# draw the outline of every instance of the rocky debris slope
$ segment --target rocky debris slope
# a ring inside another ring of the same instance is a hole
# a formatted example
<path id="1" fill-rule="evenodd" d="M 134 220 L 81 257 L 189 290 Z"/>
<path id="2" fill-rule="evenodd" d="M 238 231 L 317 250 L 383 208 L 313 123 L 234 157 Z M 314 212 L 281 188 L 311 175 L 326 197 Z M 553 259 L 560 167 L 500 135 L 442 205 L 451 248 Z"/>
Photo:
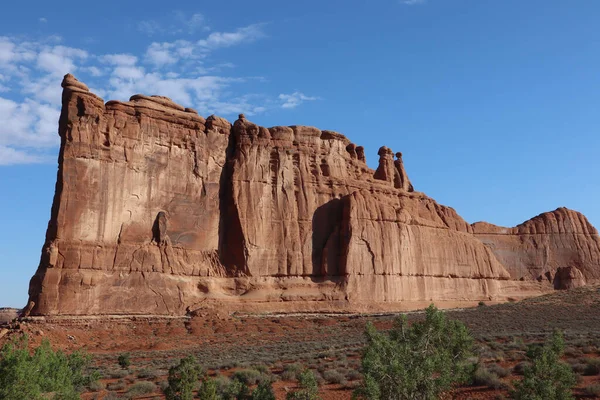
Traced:
<path id="1" fill-rule="evenodd" d="M 205 306 L 267 311 L 408 309 L 432 302 L 460 305 L 482 300 L 501 300 L 535 295 L 551 289 L 576 286 L 599 280 L 600 243 L 597 232 L 578 212 L 558 210 L 510 229 L 480 223 L 470 226 L 453 209 L 438 204 L 413 188 L 404 167 L 401 154 L 382 146 L 376 172 L 367 167 L 364 150 L 339 133 L 303 126 L 263 128 L 241 116 L 234 124 L 213 115 L 206 119 L 164 97 L 135 95 L 127 102 L 110 101 L 106 103 L 69 74 L 63 81 L 63 106 L 59 124 L 61 144 L 55 197 L 40 265 L 30 284 L 30 315 L 156 314 L 177 316 Z M 551 278 L 538 279 L 547 272 Z"/>

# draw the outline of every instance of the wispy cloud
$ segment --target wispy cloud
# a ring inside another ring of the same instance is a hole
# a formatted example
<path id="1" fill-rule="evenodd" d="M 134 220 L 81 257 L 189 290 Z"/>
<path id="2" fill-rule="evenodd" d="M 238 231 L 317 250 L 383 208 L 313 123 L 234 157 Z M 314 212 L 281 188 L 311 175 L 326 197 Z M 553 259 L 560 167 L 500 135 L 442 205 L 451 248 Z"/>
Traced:
<path id="1" fill-rule="evenodd" d="M 206 39 L 198 41 L 196 45 L 209 49 L 214 49 L 233 46 L 242 43 L 252 42 L 265 36 L 262 30 L 263 24 L 254 24 L 241 28 L 240 28 L 233 32 L 213 32 Z"/>
<path id="2" fill-rule="evenodd" d="M 428 1 L 426 0 L 399 0 L 401 4 L 405 5 L 409 5 L 409 6 L 413 5 L 424 4 Z"/>
<path id="3" fill-rule="evenodd" d="M 244 43 L 250 43 L 266 36 L 262 30 L 263 24 L 253 24 L 248 26 L 240 28 L 232 32 L 213 32 L 209 34 L 207 38 L 194 41 L 180 39 L 172 42 L 154 42 L 147 49 L 145 57 L 148 62 L 159 68 L 175 64 L 181 60 L 190 59 L 199 60 L 205 58 L 209 52 L 222 48 L 230 47 Z"/>
<path id="4" fill-rule="evenodd" d="M 183 105 L 195 108 L 203 115 L 217 114 L 225 116 L 234 116 L 240 113 L 252 115 L 279 108 L 292 109 L 305 102 L 319 99 L 297 91 L 275 97 L 260 93 L 248 92 L 248 87 L 264 81 L 261 77 L 226 76 L 235 65 L 223 60 L 212 64 L 210 54 L 220 49 L 253 42 L 265 37 L 262 24 L 253 24 L 229 31 L 207 33 L 199 40 L 180 39 L 151 42 L 140 54 L 122 53 L 96 54 L 87 49 L 67 46 L 60 37 L 50 36 L 36 41 L 13 37 L 0 37 L 0 137 L 0 165 L 5 165 L 54 161 L 59 138 L 56 134 L 61 103 L 61 81 L 64 74 L 74 73 L 91 88 L 93 92 L 106 99 L 127 100 L 132 94 L 139 93 L 164 95 Z M 186 19 L 189 23 L 186 29 L 193 25 L 202 31 L 203 17 L 191 16 Z"/>
<path id="5" fill-rule="evenodd" d="M 291 94 L 280 94 L 278 97 L 281 102 L 281 107 L 285 109 L 290 109 L 295 108 L 301 104 L 307 101 L 314 101 L 320 98 L 312 96 L 307 96 L 300 92 L 296 91 Z"/>

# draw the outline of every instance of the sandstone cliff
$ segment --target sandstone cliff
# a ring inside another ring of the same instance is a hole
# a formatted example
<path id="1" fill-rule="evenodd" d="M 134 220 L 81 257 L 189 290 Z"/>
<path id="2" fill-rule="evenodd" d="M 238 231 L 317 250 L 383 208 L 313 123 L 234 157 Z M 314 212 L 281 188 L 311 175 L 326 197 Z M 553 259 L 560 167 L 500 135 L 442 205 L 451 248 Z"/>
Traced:
<path id="1" fill-rule="evenodd" d="M 30 284 L 31 315 L 156 314 L 180 314 L 211 305 L 238 309 L 271 310 L 373 310 L 417 308 L 429 302 L 456 304 L 530 296 L 552 289 L 569 287 L 600 281 L 600 242 L 597 231 L 577 212 L 562 209 L 542 215 L 515 228 L 502 228 L 483 223 L 469 225 L 454 211 L 415 191 L 404 168 L 401 155 L 383 146 L 379 151 L 379 166 L 375 172 L 366 166 L 364 150 L 339 133 L 303 126 L 263 128 L 241 116 L 234 124 L 215 116 L 206 118 L 163 97 L 136 95 L 127 102 L 103 101 L 69 74 L 63 80 L 63 106 L 59 124 L 61 142 L 56 190 L 40 265 Z"/>

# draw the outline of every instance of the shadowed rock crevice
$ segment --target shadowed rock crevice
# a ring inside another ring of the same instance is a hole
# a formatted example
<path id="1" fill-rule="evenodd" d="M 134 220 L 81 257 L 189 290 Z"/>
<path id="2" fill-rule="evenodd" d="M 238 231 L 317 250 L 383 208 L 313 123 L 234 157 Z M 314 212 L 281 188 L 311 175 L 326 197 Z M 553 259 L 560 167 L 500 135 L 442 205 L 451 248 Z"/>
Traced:
<path id="1" fill-rule="evenodd" d="M 343 205 L 341 199 L 334 199 L 317 208 L 313 215 L 312 222 L 312 263 L 313 267 L 311 275 L 324 277 L 331 276 L 340 276 L 340 271 L 340 232 L 342 220 Z"/>
<path id="2" fill-rule="evenodd" d="M 226 154 L 225 165 L 221 172 L 219 196 L 220 222 L 219 220 L 219 246 L 218 251 L 221 263 L 225 266 L 228 276 L 249 275 L 247 267 L 247 251 L 245 238 L 243 233 L 237 205 L 234 196 L 234 190 L 232 178 L 234 173 L 236 152 L 236 139 L 234 134 L 230 134 Z"/>

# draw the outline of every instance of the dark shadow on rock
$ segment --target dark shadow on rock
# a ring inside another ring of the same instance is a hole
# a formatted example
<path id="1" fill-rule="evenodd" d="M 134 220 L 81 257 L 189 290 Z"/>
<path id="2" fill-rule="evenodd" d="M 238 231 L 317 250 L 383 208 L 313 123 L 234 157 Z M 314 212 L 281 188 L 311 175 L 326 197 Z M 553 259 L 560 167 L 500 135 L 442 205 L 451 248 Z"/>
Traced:
<path id="1" fill-rule="evenodd" d="M 228 276 L 248 275 L 249 273 L 247 266 L 247 253 L 244 236 L 237 206 L 235 205 L 233 193 L 233 173 L 236 142 L 234 133 L 232 128 L 229 139 L 226 155 L 226 161 L 221 173 L 220 179 L 219 196 L 219 243 L 218 252 L 221 263 L 225 266 L 226 270 Z"/>
<path id="2" fill-rule="evenodd" d="M 318 277 L 337 276 L 339 273 L 340 230 L 342 218 L 343 205 L 341 199 L 333 199 L 317 208 L 313 214 L 312 223 L 312 277 Z"/>

